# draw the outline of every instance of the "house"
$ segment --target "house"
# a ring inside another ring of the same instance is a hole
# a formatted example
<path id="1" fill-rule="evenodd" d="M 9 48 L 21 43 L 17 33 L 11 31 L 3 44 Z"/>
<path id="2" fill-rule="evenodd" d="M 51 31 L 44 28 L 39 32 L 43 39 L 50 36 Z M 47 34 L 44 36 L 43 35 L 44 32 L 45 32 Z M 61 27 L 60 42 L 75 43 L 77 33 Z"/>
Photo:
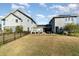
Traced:
<path id="1" fill-rule="evenodd" d="M 3 17 L 1 15 L 0 18 L 0 33 L 1 31 L 2 26 L 1 21 Z"/>
<path id="2" fill-rule="evenodd" d="M 5 28 L 11 28 L 14 33 L 15 31 L 16 26 L 22 26 L 23 27 L 23 31 L 30 31 L 28 32 L 33 31 L 33 28 L 37 27 L 37 25 L 35 21 L 29 16 L 24 12 L 22 10 L 18 9 L 16 10 L 12 12 L 11 12 L 2 19 L 2 25 L 1 23 L 2 27 L 2 30 L 3 32 Z"/>
<path id="3" fill-rule="evenodd" d="M 53 33 L 57 33 L 61 31 L 62 29 L 63 31 L 63 28 L 66 24 L 71 23 L 77 24 L 76 23 L 77 16 L 64 15 L 59 15 L 57 16 L 52 18 L 49 23 L 51 26 L 51 30 L 52 28 L 51 32 Z"/>

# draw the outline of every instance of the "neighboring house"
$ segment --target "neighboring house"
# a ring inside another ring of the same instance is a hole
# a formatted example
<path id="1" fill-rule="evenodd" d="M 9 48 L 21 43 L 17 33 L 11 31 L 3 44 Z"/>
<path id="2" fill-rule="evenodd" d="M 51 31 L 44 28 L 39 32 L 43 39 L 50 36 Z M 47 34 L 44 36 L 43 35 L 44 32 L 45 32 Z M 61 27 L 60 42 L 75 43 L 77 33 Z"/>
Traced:
<path id="1" fill-rule="evenodd" d="M 53 17 L 49 23 L 50 24 L 52 29 L 51 32 L 54 33 L 61 32 L 59 31 L 64 29 L 63 28 L 66 24 L 71 23 L 77 24 L 76 23 L 77 16 L 64 15 L 58 15 L 60 16 Z"/>
<path id="2" fill-rule="evenodd" d="M 32 31 L 34 27 L 38 26 L 37 25 L 35 21 L 29 16 L 27 15 L 22 11 L 18 9 L 16 10 L 15 11 L 10 13 L 2 19 L 2 29 L 4 32 L 4 28 L 12 28 L 13 32 L 15 31 L 16 26 L 22 26 L 23 27 L 23 31 Z"/>
<path id="3" fill-rule="evenodd" d="M 1 19 L 4 17 L 0 16 L 0 30 L 1 32 L 2 24 Z"/>

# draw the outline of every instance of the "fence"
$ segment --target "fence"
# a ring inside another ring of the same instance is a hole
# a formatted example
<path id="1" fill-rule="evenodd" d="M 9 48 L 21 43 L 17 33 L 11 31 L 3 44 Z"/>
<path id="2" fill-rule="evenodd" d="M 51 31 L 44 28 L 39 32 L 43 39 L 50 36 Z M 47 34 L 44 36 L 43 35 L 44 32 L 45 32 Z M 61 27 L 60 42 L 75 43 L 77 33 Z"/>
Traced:
<path id="1" fill-rule="evenodd" d="M 7 33 L 1 33 L 0 36 L 0 45 L 4 44 L 17 39 L 26 35 L 30 33 L 25 32 L 17 33 L 13 32 L 15 33 L 9 33 L 11 34 Z"/>

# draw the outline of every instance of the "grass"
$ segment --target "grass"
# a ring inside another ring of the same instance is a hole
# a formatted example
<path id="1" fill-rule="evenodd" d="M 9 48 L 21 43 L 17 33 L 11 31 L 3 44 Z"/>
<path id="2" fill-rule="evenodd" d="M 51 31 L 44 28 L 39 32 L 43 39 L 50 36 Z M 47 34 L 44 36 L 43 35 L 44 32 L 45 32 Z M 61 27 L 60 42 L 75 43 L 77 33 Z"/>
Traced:
<path id="1" fill-rule="evenodd" d="M 71 33 L 70 35 L 72 36 L 79 37 L 79 33 Z"/>
<path id="2" fill-rule="evenodd" d="M 14 33 L 10 33 L 9 35 L 8 33 L 6 34 L 3 35 L 3 34 L 0 35 L 0 45 L 4 44 L 3 43 L 3 37 L 4 35 L 4 43 L 6 43 L 14 40 Z M 20 33 L 15 33 L 15 37 L 16 39 L 21 37 L 24 36 L 25 33 L 21 33 L 21 36 Z"/>
<path id="3" fill-rule="evenodd" d="M 63 56 L 61 55 L 68 56 L 79 56 L 79 37 L 75 37 L 60 35 L 53 34 L 51 35 L 28 35 L 14 41 L 6 44 L 0 47 L 0 55 L 4 56 L 2 55 L 7 56 L 53 56 L 51 55 L 55 56 L 53 55 L 58 56 Z"/>

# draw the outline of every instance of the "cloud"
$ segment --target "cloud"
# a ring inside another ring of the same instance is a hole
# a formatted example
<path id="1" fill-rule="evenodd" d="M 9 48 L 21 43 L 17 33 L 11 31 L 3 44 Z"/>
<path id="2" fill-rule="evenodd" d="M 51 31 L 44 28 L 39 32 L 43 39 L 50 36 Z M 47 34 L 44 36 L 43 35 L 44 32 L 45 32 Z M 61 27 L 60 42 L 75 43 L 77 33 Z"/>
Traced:
<path id="1" fill-rule="evenodd" d="M 16 4 L 12 4 L 11 8 L 14 9 L 19 9 L 17 8 L 25 9 L 25 7 L 29 8 L 31 6 L 29 4 L 25 3 L 16 3 L 18 4 L 14 3 Z"/>
<path id="2" fill-rule="evenodd" d="M 23 6 L 30 7 L 31 5 L 27 3 L 18 3 L 18 4 Z"/>
<path id="3" fill-rule="evenodd" d="M 19 9 L 17 8 L 25 9 L 25 7 L 20 5 L 14 4 L 12 4 L 12 9 Z"/>
<path id="4" fill-rule="evenodd" d="M 29 10 L 26 12 L 31 13 L 31 11 Z"/>
<path id="5" fill-rule="evenodd" d="M 44 18 L 46 17 L 42 14 L 37 14 L 36 16 L 39 18 Z"/>
<path id="6" fill-rule="evenodd" d="M 48 20 L 46 16 L 42 14 L 36 14 L 35 18 L 38 25 L 39 24 L 47 24 Z"/>
<path id="7" fill-rule="evenodd" d="M 3 18 L 3 16 L 0 16 L 0 18 Z"/>
<path id="8" fill-rule="evenodd" d="M 55 14 L 51 15 L 48 15 L 47 17 L 49 20 L 58 15 L 59 14 Z"/>
<path id="9" fill-rule="evenodd" d="M 40 24 L 48 24 L 50 20 L 54 17 L 58 15 L 59 14 L 52 14 L 54 15 L 50 14 L 52 15 L 46 15 L 48 16 L 41 14 L 37 14 L 35 18 L 37 23 Z"/>
<path id="10" fill-rule="evenodd" d="M 68 7 L 72 9 L 76 9 L 78 6 L 78 4 L 69 4 Z"/>
<path id="11" fill-rule="evenodd" d="M 68 5 L 69 11 L 70 13 L 74 14 L 78 14 L 79 12 L 79 4 L 70 4 Z"/>
<path id="12" fill-rule="evenodd" d="M 56 10 L 62 12 L 68 12 L 69 10 L 70 9 L 65 6 L 59 5 L 54 5 L 48 8 L 51 8 L 49 9 Z"/>
<path id="13" fill-rule="evenodd" d="M 48 8 L 54 10 L 55 10 L 63 14 L 68 14 L 73 13 L 77 11 L 78 8 L 79 10 L 79 4 L 69 4 L 67 5 L 53 5 L 50 7 Z"/>
<path id="14" fill-rule="evenodd" d="M 38 14 L 35 16 L 39 19 L 48 19 L 49 20 L 54 17 L 58 15 L 59 14 L 55 14 L 51 15 L 53 14 L 46 16 L 42 14 Z"/>
<path id="15" fill-rule="evenodd" d="M 44 3 L 40 3 L 39 5 L 45 7 L 46 7 L 48 6 Z"/>

